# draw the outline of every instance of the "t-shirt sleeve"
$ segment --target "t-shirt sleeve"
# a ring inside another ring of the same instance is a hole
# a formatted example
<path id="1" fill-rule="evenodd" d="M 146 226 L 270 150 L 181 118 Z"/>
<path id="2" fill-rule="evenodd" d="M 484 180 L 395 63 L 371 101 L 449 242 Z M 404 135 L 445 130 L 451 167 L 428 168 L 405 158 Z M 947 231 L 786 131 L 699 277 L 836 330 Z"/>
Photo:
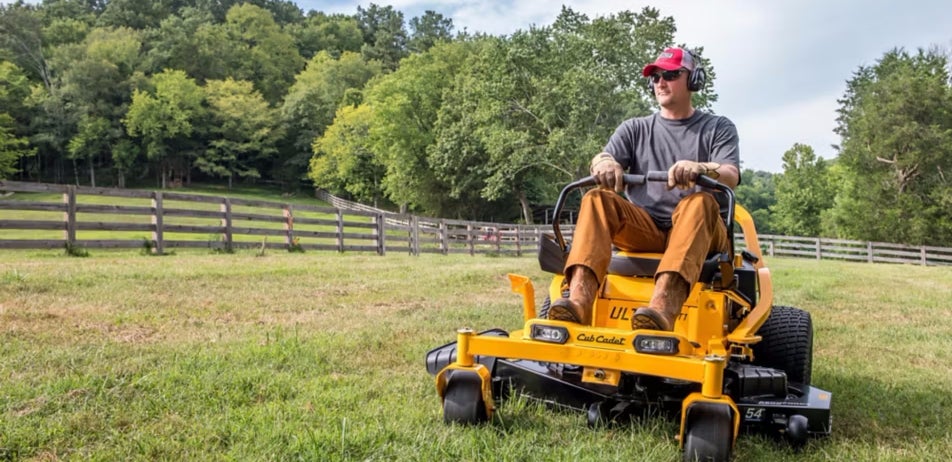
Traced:
<path id="1" fill-rule="evenodd" d="M 716 128 L 710 154 L 710 161 L 722 164 L 730 164 L 740 169 L 739 140 L 738 134 L 734 124 L 729 119 L 722 117 Z"/>
<path id="2" fill-rule="evenodd" d="M 612 155 L 622 166 L 627 171 L 631 163 L 631 159 L 634 157 L 633 148 L 636 144 L 633 139 L 635 130 L 632 126 L 632 120 L 627 120 L 617 127 L 614 133 L 609 139 L 603 151 Z"/>

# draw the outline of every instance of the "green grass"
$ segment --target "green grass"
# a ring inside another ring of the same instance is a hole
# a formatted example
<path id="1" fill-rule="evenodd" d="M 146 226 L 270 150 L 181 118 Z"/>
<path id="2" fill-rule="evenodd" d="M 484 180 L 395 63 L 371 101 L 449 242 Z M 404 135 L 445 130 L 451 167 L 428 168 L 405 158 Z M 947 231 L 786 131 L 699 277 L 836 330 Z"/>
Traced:
<path id="1" fill-rule="evenodd" d="M 504 403 L 492 424 L 473 428 L 445 426 L 432 378 L 424 371 L 423 356 L 427 350 L 452 340 L 459 326 L 517 328 L 521 321 L 521 300 L 509 291 L 506 272 L 529 274 L 540 298 L 548 280 L 533 258 L 340 254 L 323 252 L 216 255 L 194 251 L 156 259 L 125 252 L 96 251 L 87 259 L 68 258 L 55 251 L 0 251 L 0 457 L 34 460 L 679 460 L 676 422 L 653 416 L 619 428 L 589 430 L 581 413 L 554 411 L 521 399 Z M 952 294 L 952 273 L 945 268 L 825 262 L 772 258 L 777 303 L 802 307 L 812 313 L 815 326 L 814 384 L 833 392 L 833 436 L 811 441 L 800 454 L 762 436 L 742 435 L 735 452 L 737 461 L 788 460 L 942 460 L 952 453 L 952 322 L 948 305 Z"/>

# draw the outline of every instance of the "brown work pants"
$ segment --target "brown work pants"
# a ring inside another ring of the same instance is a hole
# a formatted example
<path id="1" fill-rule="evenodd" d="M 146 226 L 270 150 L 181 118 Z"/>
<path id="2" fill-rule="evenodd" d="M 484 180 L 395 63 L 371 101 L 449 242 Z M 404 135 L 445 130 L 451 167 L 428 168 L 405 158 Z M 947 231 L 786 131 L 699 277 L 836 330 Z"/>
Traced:
<path id="1" fill-rule="evenodd" d="M 714 197 L 706 192 L 694 193 L 682 199 L 676 207 L 672 215 L 672 229 L 660 230 L 646 211 L 615 192 L 603 189 L 593 189 L 583 197 L 574 234 L 570 253 L 566 262 L 565 275 L 573 265 L 582 265 L 592 270 L 600 283 L 607 272 L 611 257 L 613 244 L 622 250 L 640 252 L 664 252 L 655 276 L 665 272 L 676 272 L 692 286 L 697 280 L 703 263 L 711 251 L 725 251 L 729 248 L 726 227 L 719 214 L 719 207 Z"/>

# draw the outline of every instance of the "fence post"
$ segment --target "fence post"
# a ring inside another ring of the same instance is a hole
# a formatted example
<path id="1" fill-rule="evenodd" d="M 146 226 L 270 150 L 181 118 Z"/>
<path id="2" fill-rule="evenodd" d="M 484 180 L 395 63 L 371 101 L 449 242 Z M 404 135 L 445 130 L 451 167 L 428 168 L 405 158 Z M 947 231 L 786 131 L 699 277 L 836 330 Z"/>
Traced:
<path id="1" fill-rule="evenodd" d="M 473 228 L 472 224 L 467 224 L 467 239 L 466 239 L 469 252 L 471 256 L 475 255 L 474 242 L 473 232 Z"/>
<path id="2" fill-rule="evenodd" d="M 285 235 L 285 241 L 287 249 L 290 250 L 294 244 L 293 225 L 293 209 L 291 204 L 282 204 L 282 213 L 285 220 L 283 224 Z"/>
<path id="3" fill-rule="evenodd" d="M 414 256 L 419 256 L 420 252 L 419 243 L 419 222 L 418 217 L 414 215 L 410 215 L 408 222 L 410 226 L 410 254 Z"/>
<path id="4" fill-rule="evenodd" d="M 161 191 L 152 191 L 152 215 L 151 220 L 153 227 L 152 238 L 154 247 L 153 248 L 153 253 L 160 255 L 164 255 L 164 228 L 163 205 L 163 197 Z"/>
<path id="5" fill-rule="evenodd" d="M 921 262 L 922 266 L 927 266 L 927 255 L 925 246 L 921 246 L 920 251 L 921 249 Z"/>
<path id="6" fill-rule="evenodd" d="M 65 245 L 67 250 L 71 249 L 74 247 L 76 239 L 76 193 L 75 186 L 71 185 L 67 185 L 63 198 L 66 208 L 64 217 L 65 221 Z"/>
<path id="7" fill-rule="evenodd" d="M 386 254 L 385 233 L 385 218 L 383 214 L 378 213 L 374 217 L 376 228 L 377 254 L 382 256 Z"/>
<path id="8" fill-rule="evenodd" d="M 773 257 L 775 255 L 774 240 L 771 239 L 768 243 L 768 252 L 769 256 Z"/>
<path id="9" fill-rule="evenodd" d="M 522 234 L 521 232 L 522 228 L 519 224 L 516 227 L 516 253 L 517 257 L 521 257 L 521 244 Z"/>
<path id="10" fill-rule="evenodd" d="M 867 244 L 867 260 L 869 263 L 873 263 L 874 261 L 873 245 L 872 241 L 868 241 Z"/>
<path id="11" fill-rule="evenodd" d="M 445 220 L 441 219 L 439 223 L 440 237 L 440 243 L 441 253 L 445 255 L 449 253 L 448 231 L 448 227 Z"/>
<path id="12" fill-rule="evenodd" d="M 502 230 L 501 226 L 494 226 L 495 248 L 496 254 L 500 254 L 501 252 Z"/>
<path id="13" fill-rule="evenodd" d="M 816 245 L 816 252 L 815 250 L 817 260 L 821 260 L 822 255 L 821 246 L 821 239 L 817 237 L 815 241 Z"/>
<path id="14" fill-rule="evenodd" d="M 343 234 L 344 230 L 343 215 L 342 210 L 338 207 L 336 219 L 337 223 L 336 225 L 337 227 L 336 231 L 338 252 L 341 253 L 344 251 L 344 245 Z"/>
<path id="15" fill-rule="evenodd" d="M 225 197 L 220 207 L 223 217 L 222 221 L 223 231 L 224 250 L 227 252 L 233 251 L 232 217 L 232 209 L 230 199 Z"/>

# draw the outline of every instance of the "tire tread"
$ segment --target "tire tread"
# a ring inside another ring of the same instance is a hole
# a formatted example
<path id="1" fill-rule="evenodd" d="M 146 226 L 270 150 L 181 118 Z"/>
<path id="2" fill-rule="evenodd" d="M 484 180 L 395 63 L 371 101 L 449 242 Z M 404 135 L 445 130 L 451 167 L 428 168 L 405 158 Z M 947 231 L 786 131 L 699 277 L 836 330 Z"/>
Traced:
<path id="1" fill-rule="evenodd" d="M 762 341 L 753 345 L 754 357 L 753 364 L 783 370 L 787 375 L 789 381 L 809 385 L 812 378 L 812 354 L 813 334 L 812 321 L 809 313 L 796 307 L 786 306 L 774 306 L 769 317 L 759 330 L 757 334 L 763 337 Z"/>

